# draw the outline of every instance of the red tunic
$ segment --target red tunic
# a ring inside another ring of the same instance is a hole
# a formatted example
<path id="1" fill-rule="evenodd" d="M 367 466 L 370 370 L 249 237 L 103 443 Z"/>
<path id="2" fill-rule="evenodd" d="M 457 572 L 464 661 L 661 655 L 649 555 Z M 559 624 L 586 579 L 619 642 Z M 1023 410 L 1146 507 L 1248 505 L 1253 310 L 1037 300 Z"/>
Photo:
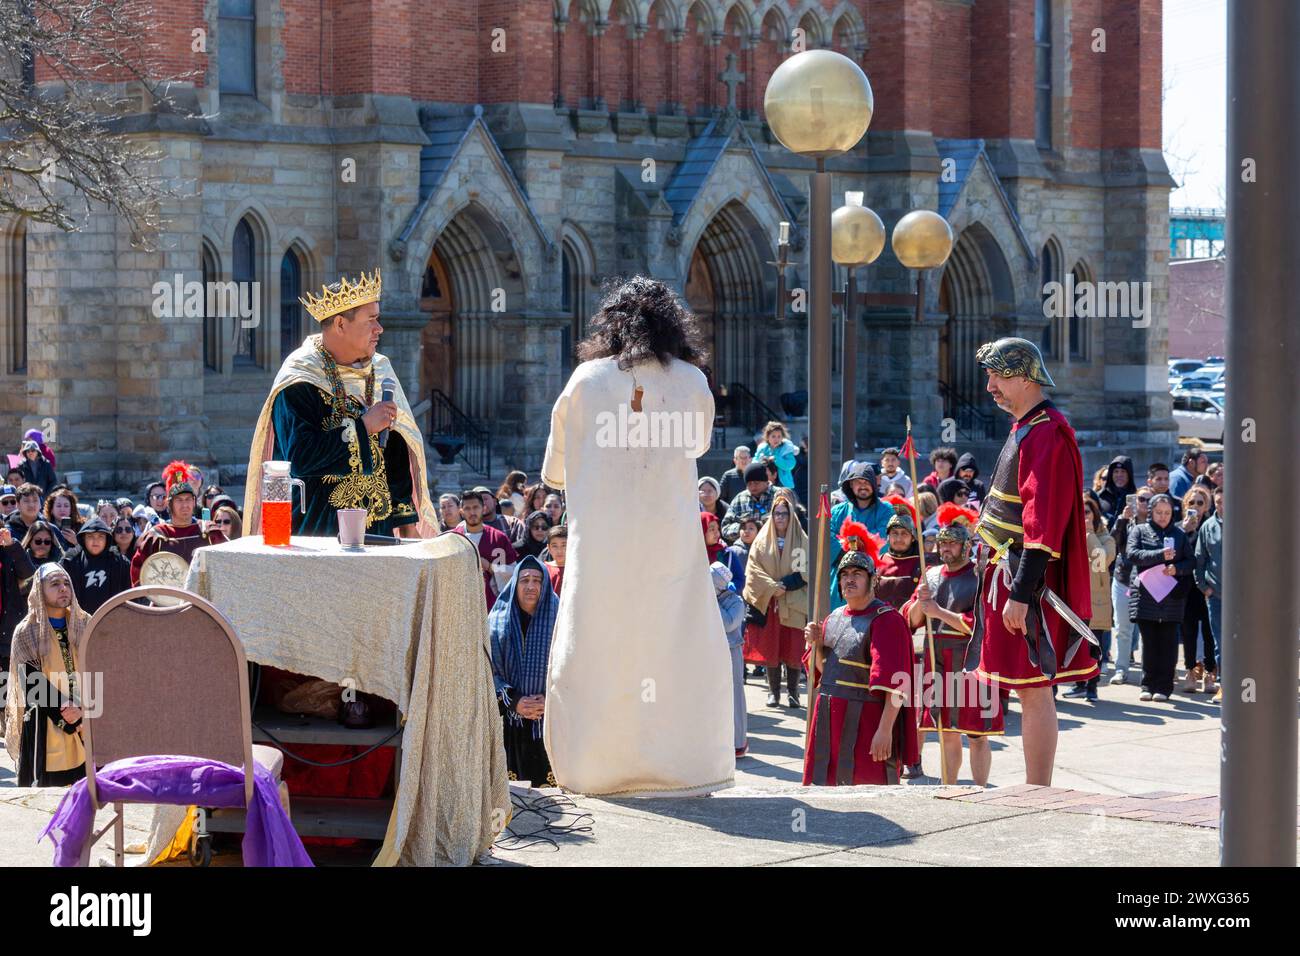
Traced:
<path id="1" fill-rule="evenodd" d="M 874 589 L 875 596 L 897 609 L 901 608 L 915 589 L 920 579 L 920 555 L 895 556 L 892 551 L 886 550 L 877 560 L 877 576 Z"/>
<path id="2" fill-rule="evenodd" d="M 166 522 L 161 522 L 153 528 L 163 539 L 174 540 L 195 537 L 206 537 L 204 544 L 220 544 L 228 540 L 225 534 L 216 528 L 212 528 L 204 535 L 199 522 L 195 521 L 182 528 Z M 152 536 L 142 537 L 130 565 L 131 583 L 133 587 L 139 586 L 140 569 L 145 559 L 150 555 L 164 549 L 164 540 Z M 165 548 L 184 554 L 179 548 Z"/>
<path id="3" fill-rule="evenodd" d="M 545 562 L 545 566 L 548 571 L 552 588 L 558 597 L 561 593 L 564 571 L 564 567 L 558 565 L 553 562 Z"/>
<path id="4" fill-rule="evenodd" d="M 1004 734 L 1004 718 L 999 695 L 963 669 L 964 655 L 974 621 L 973 610 L 961 613 L 965 633 L 957 633 L 946 623 L 932 618 L 935 656 L 939 658 L 940 668 L 936 671 L 929 641 L 923 639 L 925 670 L 917 685 L 922 697 L 918 701 L 921 730 L 951 732 L 976 736 Z M 975 573 L 970 563 L 951 573 L 946 566 L 939 569 L 944 577 Z M 918 598 L 914 592 L 900 612 L 906 621 Z"/>
<path id="5" fill-rule="evenodd" d="M 1091 584 L 1082 498 L 1082 463 L 1074 431 L 1059 410 L 1049 405 L 1026 416 L 1013 425 L 1012 431 L 1032 425 L 1019 447 L 1018 494 L 1023 504 L 1024 549 L 1045 549 L 1050 556 L 1044 575 L 1044 584 L 1063 599 L 1084 622 L 1091 617 Z M 1058 659 L 1056 676 L 1049 679 L 1030 659 L 1024 634 L 1007 630 L 1000 615 L 1007 599 L 1006 588 L 998 589 L 996 610 L 990 602 L 993 575 L 1001 570 L 990 560 L 981 579 L 980 596 L 985 627 L 976 677 L 989 684 L 1014 689 L 1088 680 L 1098 672 L 1099 664 L 1091 658 L 1088 641 L 1081 641 L 1068 661 L 1065 654 L 1076 633 L 1054 610 L 1044 604 L 1045 623 Z"/>
<path id="6" fill-rule="evenodd" d="M 505 533 L 490 525 L 484 524 L 477 546 L 480 557 L 495 565 L 516 563 L 518 559 L 516 552 L 510 539 Z M 495 602 L 496 594 L 494 587 L 493 572 L 483 570 L 483 575 L 486 606 L 490 611 Z M 453 532 L 469 537 L 463 523 L 453 529 Z"/>
<path id="7" fill-rule="evenodd" d="M 745 662 L 772 666 L 786 665 L 792 668 L 801 668 L 806 646 L 802 629 L 782 625 L 779 618 L 778 598 L 772 598 L 767 612 L 766 623 L 760 626 L 752 623 L 745 625 L 743 655 Z"/>
<path id="8" fill-rule="evenodd" d="M 885 704 L 869 700 L 862 703 L 854 752 L 853 785 L 899 784 L 902 766 L 916 763 L 920 760 L 915 720 L 910 704 L 912 647 L 905 621 L 896 611 L 887 610 L 876 616 L 870 631 L 870 666 L 867 683 L 871 690 L 903 695 L 904 704 L 894 721 L 890 756 L 884 761 L 873 760 L 871 753 L 871 743 L 885 710 Z M 849 701 L 818 692 L 815 696 L 810 719 L 813 727 L 804 764 L 803 784 L 835 785 L 837 758 Z M 818 718 L 821 708 L 830 705 L 830 760 L 825 780 L 813 781 L 813 756 L 816 751 Z M 832 613 L 855 614 L 846 606 Z"/>

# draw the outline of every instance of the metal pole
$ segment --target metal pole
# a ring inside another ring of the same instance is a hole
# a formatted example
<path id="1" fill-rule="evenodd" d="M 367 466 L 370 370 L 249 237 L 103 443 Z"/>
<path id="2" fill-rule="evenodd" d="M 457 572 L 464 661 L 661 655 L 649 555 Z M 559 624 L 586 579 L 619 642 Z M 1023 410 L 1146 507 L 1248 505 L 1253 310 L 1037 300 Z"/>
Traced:
<path id="1" fill-rule="evenodd" d="M 1229 0 L 1227 19 L 1228 113 L 1226 172 L 1227 188 L 1227 364 L 1230 379 L 1225 426 L 1225 503 L 1221 775 L 1221 864 L 1225 866 L 1296 866 L 1297 728 L 1295 707 L 1300 566 L 1295 546 L 1300 525 L 1295 507 L 1276 504 L 1276 476 L 1296 474 L 1300 461 L 1300 423 L 1295 394 L 1300 353 L 1300 271 L 1294 268 L 1293 232 L 1300 215 L 1300 190 L 1292 169 L 1300 144 L 1300 6 L 1294 0 Z"/>
<path id="2" fill-rule="evenodd" d="M 810 494 L 824 483 L 830 483 L 832 405 L 831 396 L 832 270 L 831 241 L 831 175 L 825 171 L 825 160 L 817 159 L 817 171 L 810 176 L 810 246 L 809 397 L 809 462 L 808 487 Z M 819 569 L 829 560 L 828 542 L 823 535 L 815 535 L 812 544 L 812 567 Z M 819 622 L 825 617 L 829 603 L 829 593 L 818 587 L 812 597 L 812 619 Z"/>
<path id="3" fill-rule="evenodd" d="M 918 325 L 923 321 L 924 311 L 925 283 L 925 269 L 918 269 L 916 272 L 916 301 L 915 320 Z"/>
<path id="4" fill-rule="evenodd" d="M 842 388 L 841 463 L 854 457 L 856 433 L 856 417 L 857 305 L 856 265 L 847 265 L 847 274 L 843 328 L 842 373 Z"/>

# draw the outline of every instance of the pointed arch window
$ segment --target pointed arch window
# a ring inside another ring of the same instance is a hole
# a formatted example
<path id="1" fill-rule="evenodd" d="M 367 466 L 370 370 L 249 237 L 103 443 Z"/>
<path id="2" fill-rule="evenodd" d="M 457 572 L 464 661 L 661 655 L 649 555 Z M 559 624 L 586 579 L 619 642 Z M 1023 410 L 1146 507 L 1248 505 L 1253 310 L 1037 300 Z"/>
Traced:
<path id="1" fill-rule="evenodd" d="M 221 371 L 220 329 L 221 321 L 218 309 L 214 307 L 213 296 L 208 295 L 208 291 L 219 278 L 219 273 L 213 252 L 205 243 L 200 250 L 202 280 L 204 293 L 203 357 L 205 370 Z"/>
<path id="2" fill-rule="evenodd" d="M 256 25 L 255 0 L 220 0 L 218 16 L 218 44 L 220 93 L 227 94 L 256 95 Z"/>
<path id="3" fill-rule="evenodd" d="M 1061 262 L 1059 253 L 1054 243 L 1050 241 L 1044 244 L 1040 256 L 1040 276 L 1044 314 L 1048 320 L 1041 337 L 1040 346 L 1044 358 L 1056 358 L 1059 318 L 1047 305 L 1050 294 L 1049 287 L 1051 283 L 1059 283 L 1061 279 Z"/>
<path id="4" fill-rule="evenodd" d="M 301 345 L 305 336 L 302 315 L 303 310 L 299 298 L 302 294 L 302 267 L 300 259 L 293 250 L 289 249 L 285 252 L 281 262 L 280 277 L 280 336 L 281 358 L 287 356 Z"/>
<path id="5" fill-rule="evenodd" d="M 1084 360 L 1088 358 L 1088 317 L 1079 315 L 1078 299 L 1084 294 L 1084 284 L 1090 280 L 1086 267 L 1081 262 L 1075 264 L 1071 271 L 1074 303 L 1067 321 L 1067 338 L 1069 358 L 1073 360 Z"/>
<path id="6" fill-rule="evenodd" d="M 14 374 L 26 373 L 28 364 L 27 259 L 27 232 L 24 222 L 20 220 L 14 230 L 6 237 L 0 233 L 0 316 L 3 320 L 2 339 L 5 345 L 1 370 Z"/>
<path id="7" fill-rule="evenodd" d="M 1035 0 L 1035 133 L 1037 146 L 1046 149 L 1052 148 L 1052 100 L 1053 96 L 1052 75 L 1052 39 L 1051 0 Z"/>
<path id="8" fill-rule="evenodd" d="M 567 380 L 574 367 L 574 350 L 583 333 L 582 311 L 583 301 L 581 284 L 582 278 L 581 261 L 576 251 L 569 242 L 565 241 L 562 246 L 561 308 L 568 315 L 569 321 L 561 330 L 563 380 Z"/>
<path id="9" fill-rule="evenodd" d="M 236 331 L 238 346 L 232 361 L 237 366 L 258 366 L 258 329 L 254 327 L 245 329 L 239 315 L 243 307 L 256 304 L 258 293 L 256 267 L 257 257 L 256 240 L 253 229 L 247 219 L 241 219 L 235 231 L 232 247 L 232 279 L 236 284 L 236 298 L 239 305 L 232 320 Z"/>

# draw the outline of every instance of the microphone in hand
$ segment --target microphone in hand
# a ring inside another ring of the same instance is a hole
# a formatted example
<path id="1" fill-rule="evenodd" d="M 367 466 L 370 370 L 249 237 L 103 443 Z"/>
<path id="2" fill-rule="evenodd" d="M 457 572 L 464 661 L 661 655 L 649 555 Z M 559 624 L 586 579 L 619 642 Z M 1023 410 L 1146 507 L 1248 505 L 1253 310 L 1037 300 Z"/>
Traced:
<path id="1" fill-rule="evenodd" d="M 382 383 L 382 401 L 387 403 L 394 400 L 397 384 L 395 380 L 391 378 L 385 378 Z M 387 441 L 391 429 L 386 427 L 379 434 L 378 441 L 380 448 L 386 448 Z"/>

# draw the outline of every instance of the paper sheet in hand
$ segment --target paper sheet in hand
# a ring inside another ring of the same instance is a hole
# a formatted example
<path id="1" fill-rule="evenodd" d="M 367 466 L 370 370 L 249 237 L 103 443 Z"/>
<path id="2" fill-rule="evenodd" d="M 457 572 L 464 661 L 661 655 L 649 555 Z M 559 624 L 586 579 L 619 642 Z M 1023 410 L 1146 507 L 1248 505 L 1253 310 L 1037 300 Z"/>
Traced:
<path id="1" fill-rule="evenodd" d="M 1160 602 L 1173 590 L 1177 582 L 1177 577 L 1164 574 L 1165 565 L 1155 565 L 1137 575 L 1140 581 L 1155 601 Z"/>

